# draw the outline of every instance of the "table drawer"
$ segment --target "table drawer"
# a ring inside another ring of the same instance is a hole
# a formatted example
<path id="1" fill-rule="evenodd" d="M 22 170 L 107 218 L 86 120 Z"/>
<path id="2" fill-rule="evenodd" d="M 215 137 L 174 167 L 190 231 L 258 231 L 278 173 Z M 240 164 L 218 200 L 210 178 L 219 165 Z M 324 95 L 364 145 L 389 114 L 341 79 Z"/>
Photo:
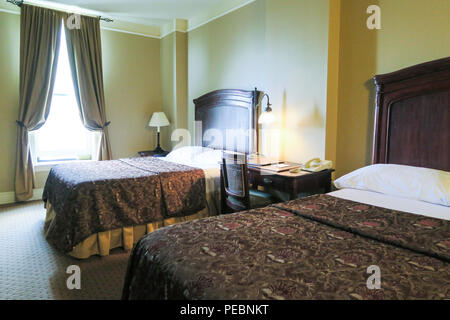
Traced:
<path id="1" fill-rule="evenodd" d="M 250 173 L 250 183 L 253 184 L 260 186 L 274 188 L 281 191 L 290 191 L 291 185 L 284 179 L 278 176 L 274 175 L 262 175 Z"/>

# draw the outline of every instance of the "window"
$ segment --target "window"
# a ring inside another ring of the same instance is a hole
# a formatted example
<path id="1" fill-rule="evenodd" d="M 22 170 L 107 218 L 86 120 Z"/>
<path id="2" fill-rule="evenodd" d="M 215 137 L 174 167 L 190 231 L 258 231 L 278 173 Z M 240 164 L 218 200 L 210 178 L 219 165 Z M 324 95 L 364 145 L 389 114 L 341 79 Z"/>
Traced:
<path id="1" fill-rule="evenodd" d="M 39 129 L 30 133 L 30 142 L 34 165 L 44 164 L 50 162 L 55 162 L 77 160 L 91 160 L 98 144 L 96 142 L 98 138 L 97 134 L 86 129 L 81 122 L 73 85 L 66 43 L 64 27 L 62 27 L 61 36 L 61 41 L 54 87 L 49 116 L 45 124 Z"/>

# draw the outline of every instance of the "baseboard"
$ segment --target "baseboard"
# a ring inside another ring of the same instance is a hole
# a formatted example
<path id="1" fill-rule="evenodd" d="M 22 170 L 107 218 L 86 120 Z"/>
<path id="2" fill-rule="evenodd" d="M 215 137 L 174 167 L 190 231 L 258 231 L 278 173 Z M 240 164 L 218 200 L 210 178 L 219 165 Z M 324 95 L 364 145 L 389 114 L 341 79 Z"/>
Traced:
<path id="1" fill-rule="evenodd" d="M 0 205 L 7 204 L 15 203 L 15 194 L 12 190 L 12 192 L 0 192 Z M 38 188 L 40 189 L 34 189 L 33 192 L 33 197 L 26 201 L 31 201 L 38 200 L 42 199 L 43 188 Z"/>

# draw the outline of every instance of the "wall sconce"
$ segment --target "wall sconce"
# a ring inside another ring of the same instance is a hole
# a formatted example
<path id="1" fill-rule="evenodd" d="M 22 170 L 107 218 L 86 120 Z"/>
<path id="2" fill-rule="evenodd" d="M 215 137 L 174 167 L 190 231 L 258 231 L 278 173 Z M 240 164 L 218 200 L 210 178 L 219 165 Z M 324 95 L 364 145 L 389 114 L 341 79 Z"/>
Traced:
<path id="1" fill-rule="evenodd" d="M 275 122 L 275 117 L 272 111 L 271 104 L 270 103 L 270 99 L 268 95 L 269 94 L 264 94 L 261 100 L 261 104 L 264 97 L 267 97 L 267 105 L 265 109 L 261 114 L 259 117 L 258 123 L 261 124 L 270 124 L 274 122 Z"/>
<path id="2" fill-rule="evenodd" d="M 266 98 L 267 96 L 267 105 L 263 112 L 261 109 L 261 114 L 258 118 L 258 124 L 264 124 L 266 125 L 275 122 L 275 117 L 272 111 L 270 100 L 268 94 L 264 94 L 259 103 L 257 106 L 257 111 L 259 106 L 262 109 L 262 102 L 265 96 Z M 256 154 L 253 154 L 257 156 L 258 156 L 260 151 L 260 130 L 259 126 L 257 126 L 256 131 Z M 255 87 L 255 92 L 257 92 L 257 90 Z"/>

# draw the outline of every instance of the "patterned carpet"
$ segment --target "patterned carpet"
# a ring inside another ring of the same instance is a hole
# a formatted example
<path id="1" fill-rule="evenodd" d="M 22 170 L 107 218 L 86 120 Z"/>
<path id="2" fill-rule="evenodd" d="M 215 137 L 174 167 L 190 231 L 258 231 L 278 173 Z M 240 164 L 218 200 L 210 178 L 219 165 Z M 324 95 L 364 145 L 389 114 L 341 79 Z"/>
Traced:
<path id="1" fill-rule="evenodd" d="M 106 257 L 95 256 L 85 260 L 79 260 L 63 255 L 50 246 L 46 241 L 43 235 L 43 230 L 45 211 L 41 201 L 5 207 L 0 207 L 0 299 L 120 299 L 129 254 L 119 249 L 113 250 L 111 255 Z M 66 285 L 67 278 L 71 275 L 66 273 L 66 268 L 71 265 L 78 265 L 81 270 L 81 290 L 69 290 Z"/>

